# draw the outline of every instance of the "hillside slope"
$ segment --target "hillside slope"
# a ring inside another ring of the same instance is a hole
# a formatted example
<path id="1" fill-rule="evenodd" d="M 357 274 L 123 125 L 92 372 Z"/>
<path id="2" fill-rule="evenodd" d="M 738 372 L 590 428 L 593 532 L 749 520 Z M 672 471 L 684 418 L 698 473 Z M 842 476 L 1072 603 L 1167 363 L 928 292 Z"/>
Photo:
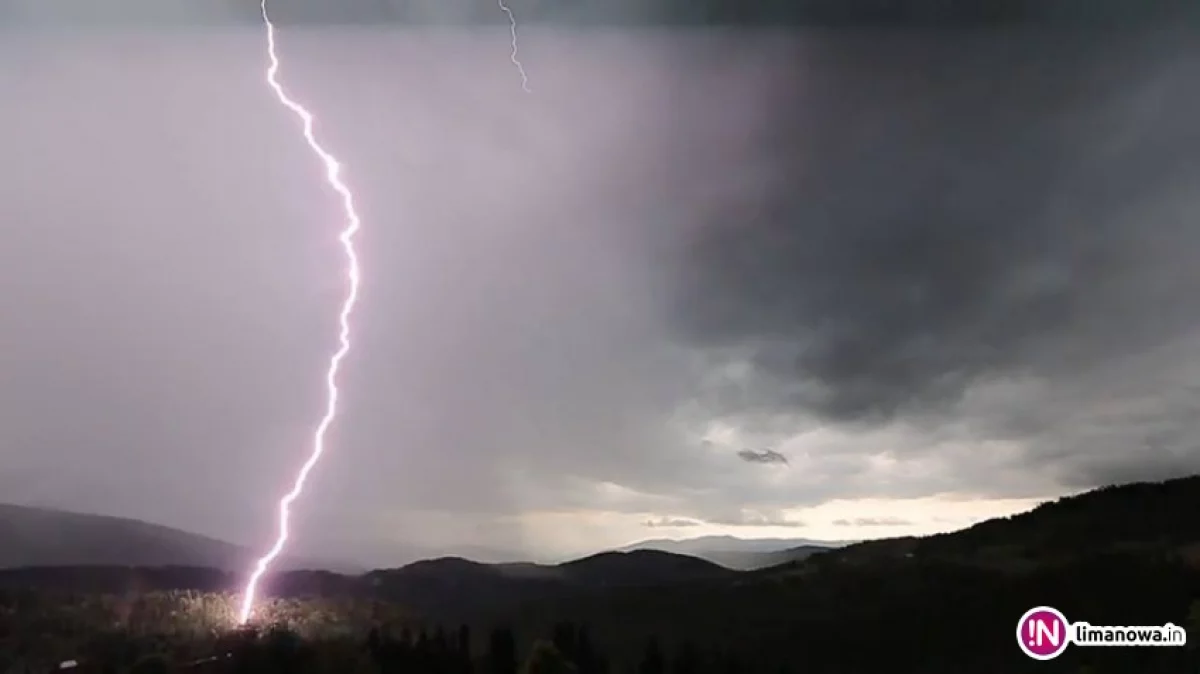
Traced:
<path id="1" fill-rule="evenodd" d="M 245 547 L 168 527 L 131 519 L 12 505 L 0 504 L 0 568 L 84 566 L 174 566 L 207 567 L 226 570 L 244 570 L 256 556 Z M 319 568 L 324 565 L 313 560 L 287 559 L 280 565 L 285 568 Z"/>
<path id="2" fill-rule="evenodd" d="M 959 531 L 929 536 L 878 540 L 860 543 L 813 557 L 813 563 L 865 563 L 903 559 L 962 563 L 1009 571 L 1019 571 L 1106 553 L 1130 553 L 1138 555 L 1179 555 L 1194 559 L 1200 549 L 1200 522 L 1191 515 L 1200 511 L 1200 475 L 1166 481 L 1111 486 L 1047 502 L 1025 513 L 988 520 Z"/>
<path id="3" fill-rule="evenodd" d="M 735 572 L 702 559 L 658 551 L 604 552 L 557 565 L 519 564 L 488 565 L 457 558 L 447 558 L 418 562 L 398 569 L 374 571 L 362 577 L 371 595 L 391 600 L 427 616 L 444 618 L 463 619 L 479 611 L 496 612 L 524 603 L 582 596 L 614 590 L 635 590 L 639 588 L 671 586 L 702 581 L 723 581 L 737 576 Z"/>
<path id="4" fill-rule="evenodd" d="M 1200 650 L 1179 648 L 1070 649 L 1051 664 L 1025 658 L 1013 642 L 1013 630 L 1022 612 L 1037 605 L 1055 606 L 1069 618 L 1099 625 L 1185 625 L 1191 631 L 1200 630 L 1200 530 L 1191 515 L 1200 504 L 1200 476 L 1167 481 L 1109 487 L 1047 503 L 1024 514 L 991 520 L 962 531 L 927 537 L 870 541 L 814 555 L 807 559 L 707 583 L 618 592 L 529 605 L 515 618 L 525 633 L 546 633 L 557 621 L 570 620 L 593 625 L 596 640 L 630 646 L 624 657 L 635 657 L 648 634 L 655 634 L 671 650 L 685 641 L 752 653 L 767 667 L 784 666 L 811 674 L 855 672 L 1019 674 L 1023 672 L 1131 672 L 1173 674 L 1200 666 Z"/>
<path id="5" fill-rule="evenodd" d="M 834 548 L 825 546 L 809 545 L 800 545 L 780 550 L 756 552 L 724 551 L 717 550 L 704 552 L 698 556 L 730 569 L 742 571 L 751 571 L 804 560 L 813 555 L 826 552 Z"/>
<path id="6" fill-rule="evenodd" d="M 804 559 L 812 554 L 850 544 L 844 541 L 817 541 L 805 539 L 743 539 L 731 536 L 704 536 L 690 539 L 650 539 L 622 547 L 621 551 L 656 550 L 697 557 L 733 570 L 753 570 Z"/>
<path id="7" fill-rule="evenodd" d="M 394 569 L 377 570 L 357 576 L 321 571 L 287 571 L 268 575 L 260 586 L 263 596 L 292 597 L 355 597 L 387 600 L 428 618 L 464 621 L 476 615 L 502 613 L 521 604 L 549 600 L 565 600 L 613 591 L 664 587 L 702 582 L 727 582 L 738 573 L 701 559 L 655 551 L 638 551 L 626 553 L 603 553 L 557 565 L 519 564 L 486 564 L 455 557 L 421 561 Z M 235 591 L 243 580 L 242 573 L 185 565 L 134 568 L 126 565 L 111 565 L 52 566 L 0 569 L 0 588 L 33 587 L 87 593 L 121 594 L 161 590 Z"/>
<path id="8" fill-rule="evenodd" d="M 1160 625 L 1169 622 L 1200 631 L 1200 565 L 1194 553 L 1198 532 L 1188 509 L 1200 504 L 1200 477 L 1108 488 L 1043 505 L 1029 512 L 945 535 L 863 543 L 757 572 L 733 572 L 697 559 L 661 552 L 605 553 L 558 565 L 512 564 L 486 565 L 458 558 L 436 559 L 355 577 L 306 572 L 277 574 L 266 582 L 271 593 L 385 598 L 443 624 L 467 623 L 482 630 L 509 624 L 521 635 L 552 634 L 560 620 L 589 626 L 591 637 L 616 659 L 636 663 L 652 635 L 667 652 L 680 652 L 690 643 L 752 656 L 765 673 L 783 668 L 808 674 L 887 671 L 893 674 L 1009 674 L 1092 671 L 1098 674 L 1176 674 L 1200 667 L 1200 650 L 1180 648 L 1069 649 L 1051 663 L 1032 661 L 1013 644 L 1014 623 L 1027 608 L 1049 604 L 1070 618 L 1100 625 Z M 57 589 L 125 591 L 166 588 L 232 589 L 233 578 L 202 569 L 92 569 L 0 571 L 0 588 L 14 583 Z M 998 558 L 1030 562 L 997 564 L 996 550 L 1009 551 Z"/>

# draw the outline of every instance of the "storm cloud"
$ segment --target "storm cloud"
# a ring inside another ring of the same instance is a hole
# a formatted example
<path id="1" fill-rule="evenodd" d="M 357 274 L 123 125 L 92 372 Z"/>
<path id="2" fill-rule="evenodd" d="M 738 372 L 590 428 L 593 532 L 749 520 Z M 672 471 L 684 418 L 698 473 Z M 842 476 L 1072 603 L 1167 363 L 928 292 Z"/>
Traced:
<path id="1" fill-rule="evenodd" d="M 836 536 L 889 512 L 919 528 L 958 525 L 1035 499 L 1118 480 L 1167 477 L 1200 469 L 1194 419 L 1200 400 L 1200 306 L 1195 302 L 1200 134 L 1199 56 L 1191 26 L 1145 25 L 1124 31 L 1016 25 L 966 30 L 578 31 L 546 27 L 535 18 L 520 51 L 535 94 L 525 95 L 509 60 L 508 30 L 406 30 L 364 14 L 365 29 L 328 28 L 358 18 L 318 19 L 280 33 L 286 86 L 318 113 L 318 132 L 343 162 L 362 209 L 363 294 L 342 382 L 342 415 L 298 513 L 298 549 L 392 562 L 417 548 L 446 551 L 489 545 L 547 555 L 628 542 L 652 526 L 704 533 L 821 534 L 821 522 L 850 522 Z M 0 180 L 0 315 L 5 349 L 0 350 L 0 487 L 6 500 L 146 518 L 241 542 L 260 540 L 296 459 L 308 448 L 343 282 L 335 233 L 340 214 L 293 122 L 264 89 L 261 33 L 213 26 L 243 5 L 155 3 L 190 29 L 169 35 L 17 32 L 0 46 L 1 119 L 22 162 Z M 95 4 L 1 3 L 7 26 L 47 23 Z"/>
<path id="2" fill-rule="evenodd" d="M 703 207 L 675 253 L 676 273 L 670 293 L 675 325 L 683 339 L 713 354 L 714 362 L 740 365 L 710 402 L 734 415 L 795 414 L 846 427 L 878 428 L 901 422 L 940 428 L 994 387 L 1025 387 L 1025 393 L 991 407 L 975 432 L 1009 439 L 1065 432 L 1064 416 L 1089 415 L 1096 401 L 1186 366 L 1200 316 L 1194 299 L 1200 234 L 1194 220 L 1200 135 L 1190 121 L 1200 109 L 1200 97 L 1188 83 L 1200 72 L 1195 50 L 1171 32 L 1098 36 L 1000 30 L 979 35 L 923 39 L 891 36 L 814 42 L 792 52 L 796 70 L 764 88 L 775 105 L 758 126 L 744 132 L 736 172 L 716 176 L 695 195 Z M 1145 442 L 1122 436 L 1134 464 L 1125 475 L 1160 476 L 1196 468 L 1194 438 L 1187 430 L 1186 411 L 1194 390 L 1176 387 L 1156 390 L 1152 421 L 1128 418 L 1122 429 L 1156 426 Z M 1068 439 L 1045 452 L 1084 452 L 1073 460 L 1090 465 L 1082 444 Z M 1095 467 L 1081 485 L 1117 476 Z M 1170 350 L 1180 361 L 1156 360 L 1151 353 Z"/>
<path id="3" fill-rule="evenodd" d="M 789 464 L 787 457 L 773 450 L 764 450 L 758 451 L 747 449 L 738 451 L 738 457 L 749 463 L 770 464 Z"/>

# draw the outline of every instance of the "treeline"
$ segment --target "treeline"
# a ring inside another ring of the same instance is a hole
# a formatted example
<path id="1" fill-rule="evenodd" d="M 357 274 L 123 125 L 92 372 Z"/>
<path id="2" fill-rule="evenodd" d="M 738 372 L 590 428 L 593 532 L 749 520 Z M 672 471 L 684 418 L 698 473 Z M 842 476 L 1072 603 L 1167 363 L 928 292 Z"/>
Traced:
<path id="1" fill-rule="evenodd" d="M 973 674 L 1035 672 L 1086 674 L 1196 671 L 1195 648 L 1147 649 L 1076 649 L 1051 662 L 1026 661 L 1018 667 L 981 658 L 969 669 L 962 669 L 962 661 L 949 660 L 944 656 L 955 651 L 953 644 L 935 639 L 899 647 L 897 637 L 866 630 L 847 635 L 845 657 L 840 660 L 816 652 L 809 667 L 778 664 L 778 650 L 795 649 L 803 659 L 805 645 L 778 643 L 766 651 L 740 650 L 686 640 L 669 647 L 653 635 L 642 641 L 634 658 L 619 655 L 596 642 L 587 626 L 559 622 L 549 635 L 524 643 L 510 627 L 495 628 L 477 642 L 468 626 L 446 629 L 373 628 L 364 634 L 305 637 L 283 626 L 227 632 L 210 645 L 212 654 L 202 657 L 180 657 L 184 645 L 113 632 L 90 643 L 87 657 L 35 667 L 0 664 L 2 674 L 26 674 L 56 671 L 77 674 L 779 674 L 825 672 L 844 674 L 969 672 Z M 914 668 L 901 651 L 922 650 L 925 664 Z M 894 632 L 903 639 L 906 632 L 902 623 L 896 623 Z"/>
<path id="2" fill-rule="evenodd" d="M 481 649 L 472 639 L 470 628 L 464 625 L 453 631 L 373 628 L 364 637 L 336 636 L 305 638 L 282 625 L 261 630 L 251 628 L 230 632 L 213 643 L 214 654 L 199 658 L 181 658 L 167 651 L 181 652 L 179 645 L 112 632 L 90 645 L 88 656 L 35 667 L 10 664 L 4 674 L 67 669 L 74 674 L 410 674 L 702 674 L 787 674 L 787 668 L 765 670 L 728 652 L 687 643 L 669 655 L 654 636 L 648 639 L 637 662 L 615 663 L 592 640 L 588 627 L 560 622 L 548 637 L 534 640 L 522 653 L 513 629 L 505 627 L 492 629 Z"/>
<path id="3" fill-rule="evenodd" d="M 539 601 L 491 615 L 438 621 L 453 628 L 440 629 L 389 604 L 375 604 L 363 598 L 264 601 L 255 616 L 262 624 L 287 626 L 263 631 L 229 632 L 234 609 L 228 596 L 194 593 L 166 593 L 97 597 L 29 590 L 0 592 L 0 674 L 47 673 L 62 660 L 79 659 L 73 674 L 292 672 L 299 674 L 716 674 L 1043 674 L 1177 674 L 1200 670 L 1200 573 L 1186 554 L 1143 552 L 1095 555 L 1017 573 L 917 557 L 756 573 L 734 583 L 646 588 Z M 1038 662 L 1023 656 L 1014 639 L 1016 621 L 1025 610 L 1037 605 L 1055 606 L 1070 618 L 1098 625 L 1161 625 L 1167 621 L 1187 627 L 1192 644 L 1182 648 L 1071 648 L 1051 662 Z"/>

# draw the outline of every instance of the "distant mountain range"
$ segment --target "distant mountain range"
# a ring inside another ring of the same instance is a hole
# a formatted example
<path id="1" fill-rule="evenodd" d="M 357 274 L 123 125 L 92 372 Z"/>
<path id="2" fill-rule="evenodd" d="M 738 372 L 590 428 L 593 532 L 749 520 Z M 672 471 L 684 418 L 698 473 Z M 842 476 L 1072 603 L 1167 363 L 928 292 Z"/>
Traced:
<path id="1" fill-rule="evenodd" d="M 353 576 L 307 570 L 270 575 L 263 587 L 265 597 L 323 597 L 337 600 L 325 604 L 373 609 L 382 599 L 414 618 L 431 624 L 470 624 L 472 629 L 510 624 L 520 634 L 549 634 L 564 619 L 590 626 L 596 639 L 636 658 L 650 633 L 667 642 L 683 640 L 718 648 L 744 648 L 789 663 L 790 671 L 1033 672 L 1030 661 L 1011 642 L 1015 620 L 1031 606 L 1050 606 L 1096 624 L 1200 624 L 1200 524 L 1190 516 L 1200 508 L 1200 477 L 1110 487 L 1053 501 L 1019 515 L 989 520 L 947 535 L 874 540 L 807 554 L 804 558 L 743 572 L 684 554 L 650 549 L 607 552 L 552 566 L 527 563 L 485 564 L 451 556 Z M 148 590 L 201 590 L 228 593 L 237 589 L 243 576 L 208 568 L 36 567 L 0 571 L 0 588 L 43 588 L 52 594 L 101 592 L 126 597 Z M 1184 649 L 1121 649 L 1104 657 L 1127 657 L 1116 666 L 1102 671 L 1161 673 L 1195 671 Z M 772 555 L 768 546 L 785 545 L 782 551 L 805 547 L 805 541 L 754 542 L 719 537 L 686 541 L 647 541 L 637 545 Z M 0 528 L 0 547 L 11 556 L 7 529 Z M 178 541 L 154 527 L 148 530 L 167 541 Z M 127 530 L 105 519 L 109 533 Z M 1156 667 L 1144 667 L 1146 658 L 1158 658 Z M 927 643 L 938 643 L 935 662 Z"/>
<path id="2" fill-rule="evenodd" d="M 264 585 L 267 592 L 283 596 L 330 595 L 368 596 L 389 600 L 429 616 L 454 617 L 465 611 L 497 610 L 514 604 L 602 590 L 728 579 L 741 571 L 797 561 L 830 548 L 828 544 L 802 539 L 741 539 L 729 536 L 712 536 L 681 540 L 649 540 L 559 564 L 483 563 L 458 557 L 442 557 L 365 573 L 326 561 L 286 558 Z M 0 585 L 49 585 L 65 589 L 121 593 L 157 589 L 231 590 L 256 556 L 245 547 L 159 525 L 122 518 L 2 504 L 0 516 Z M 333 568 L 349 575 L 323 570 Z"/>
<path id="3" fill-rule="evenodd" d="M 690 539 L 654 539 L 640 542 L 621 548 L 621 550 L 656 550 L 697 557 L 731 569 L 740 570 L 753 570 L 804 559 L 813 554 L 849 545 L 851 541 L 818 541 L 800 538 L 792 539 L 771 538 L 767 539 L 743 539 L 731 536 L 704 536 Z"/>
<path id="4" fill-rule="evenodd" d="M 244 570 L 258 556 L 245 547 L 168 527 L 131 519 L 12 505 L 0 505 L 0 568 L 63 566 L 171 566 L 204 567 L 230 571 Z M 844 543 L 830 543 L 800 539 L 742 539 L 729 536 L 706 536 L 681 540 L 659 539 L 643 541 L 623 547 L 620 551 L 642 550 L 667 552 L 702 559 L 730 569 L 743 570 L 761 568 L 799 559 Z M 284 570 L 320 569 L 360 574 L 368 569 L 330 560 L 284 558 L 278 566 Z M 488 561 L 507 556 L 493 551 L 481 551 L 478 558 Z M 499 564 L 498 568 L 517 569 L 521 564 Z"/>
<path id="5" fill-rule="evenodd" d="M 355 597 L 389 601 L 426 618 L 458 620 L 465 616 L 508 609 L 526 603 L 589 595 L 606 591 L 659 587 L 682 583 L 730 580 L 740 573 L 697 558 L 651 550 L 607 552 L 556 565 L 522 564 L 485 564 L 455 557 L 425 560 L 394 569 L 379 570 L 360 575 L 344 575 L 323 571 L 286 571 L 268 576 L 261 587 L 266 595 L 284 597 Z M 161 590 L 194 590 L 208 592 L 230 592 L 240 587 L 244 575 L 213 568 L 182 566 L 139 567 L 106 565 L 0 568 L 0 587 L 45 587 L 81 593 L 123 594 Z"/>
<path id="6" fill-rule="evenodd" d="M 1049 565 L 1063 565 L 1116 552 L 1157 560 L 1165 555 L 1200 561 L 1200 527 L 1185 515 L 1200 508 L 1200 476 L 1154 484 L 1138 484 L 1107 488 L 1047 503 L 1027 513 L 985 521 L 962 531 L 925 537 L 907 537 L 850 544 L 791 539 L 745 540 L 721 536 L 679 540 L 653 540 L 559 564 L 507 563 L 487 564 L 456 557 L 443 557 L 357 575 L 341 575 L 326 571 L 293 571 L 274 574 L 265 581 L 264 591 L 279 596 L 353 596 L 389 600 L 426 616 L 451 617 L 585 595 L 604 595 L 619 589 L 739 584 L 754 579 L 820 575 L 834 579 L 854 568 L 903 570 L 915 564 L 977 569 L 973 573 L 1033 573 Z M 127 592 L 133 589 L 187 589 L 227 592 L 239 583 L 250 555 L 237 546 L 165 527 L 124 519 L 9 506 L 0 507 L 0 563 L 0 585 L 34 585 L 86 591 Z M 305 566 L 302 560 L 289 560 L 280 570 Z"/>

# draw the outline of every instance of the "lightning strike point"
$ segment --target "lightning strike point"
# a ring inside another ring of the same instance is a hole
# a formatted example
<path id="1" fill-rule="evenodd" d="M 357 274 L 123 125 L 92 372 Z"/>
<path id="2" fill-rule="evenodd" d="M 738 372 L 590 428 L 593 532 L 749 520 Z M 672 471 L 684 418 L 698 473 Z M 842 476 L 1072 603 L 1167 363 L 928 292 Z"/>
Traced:
<path id="1" fill-rule="evenodd" d="M 510 60 L 517 70 L 521 78 L 522 88 L 525 93 L 532 93 L 529 84 L 527 75 L 518 57 L 518 49 L 517 22 L 513 11 L 506 5 L 504 0 L 497 0 L 497 5 L 508 17 L 510 25 L 511 45 Z"/>
<path id="2" fill-rule="evenodd" d="M 260 0 L 261 15 L 266 31 L 266 43 L 269 65 L 266 71 L 266 81 L 281 104 L 295 114 L 300 120 L 304 138 L 312 151 L 324 165 L 326 181 L 341 198 L 347 224 L 338 235 L 347 261 L 346 277 L 350 284 L 339 314 L 339 347 L 330 358 L 325 378 L 327 397 L 325 412 L 314 432 L 311 453 L 296 475 L 291 490 L 282 497 L 278 506 L 278 534 L 273 546 L 256 563 L 252 574 L 243 591 L 238 625 L 247 623 L 252 614 L 260 580 L 285 547 L 290 535 L 291 506 L 302 494 L 307 478 L 324 453 L 326 433 L 336 417 L 339 394 L 337 378 L 342 361 L 351 349 L 351 331 L 350 320 L 358 299 L 360 280 L 359 261 L 353 242 L 361 224 L 352 193 L 341 179 L 341 166 L 337 159 L 323 148 L 313 135 L 314 116 L 302 105 L 289 97 L 277 78 L 280 62 L 276 47 L 275 27 L 267 12 L 267 0 Z"/>

